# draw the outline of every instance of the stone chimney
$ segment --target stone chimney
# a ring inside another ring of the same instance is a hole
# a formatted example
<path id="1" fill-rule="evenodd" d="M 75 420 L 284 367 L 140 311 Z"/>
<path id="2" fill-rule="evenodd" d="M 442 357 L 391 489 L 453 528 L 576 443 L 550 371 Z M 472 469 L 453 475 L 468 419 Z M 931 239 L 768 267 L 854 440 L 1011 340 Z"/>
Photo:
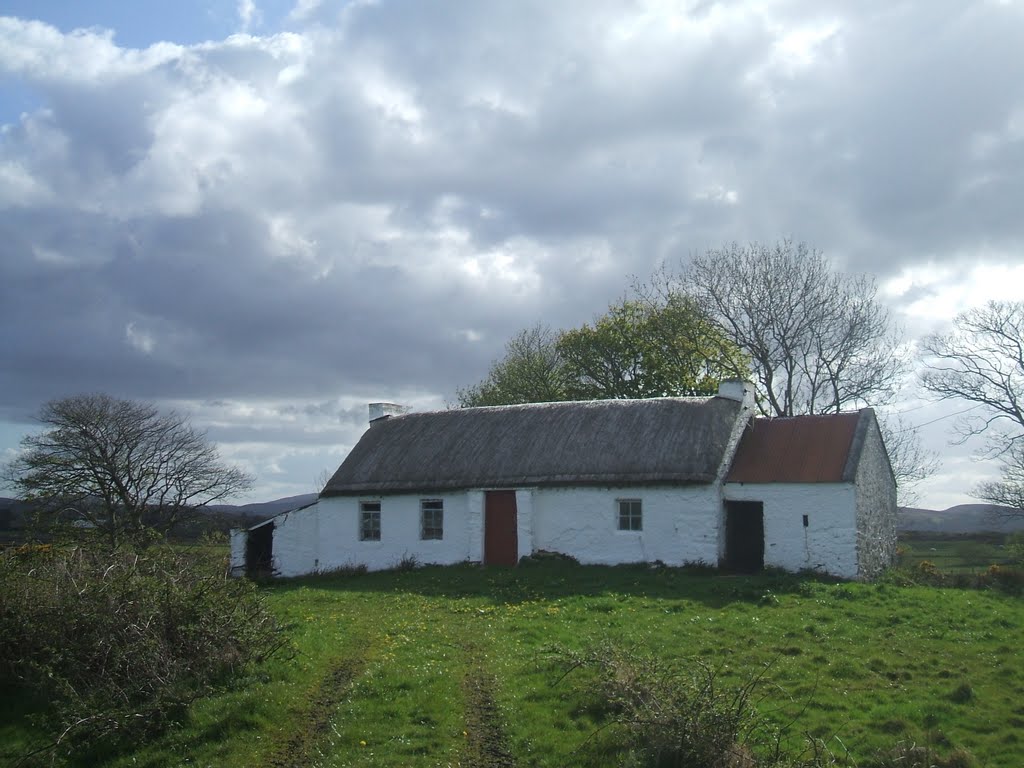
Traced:
<path id="1" fill-rule="evenodd" d="M 752 383 L 739 379 L 727 379 L 720 382 L 718 396 L 741 402 L 747 409 L 753 409 L 755 404 L 754 395 L 754 388 Z"/>
<path id="2" fill-rule="evenodd" d="M 410 411 L 412 407 L 393 403 L 382 402 L 368 403 L 369 418 L 369 422 L 372 423 L 380 419 L 386 418 L 397 415 L 402 415 Z"/>

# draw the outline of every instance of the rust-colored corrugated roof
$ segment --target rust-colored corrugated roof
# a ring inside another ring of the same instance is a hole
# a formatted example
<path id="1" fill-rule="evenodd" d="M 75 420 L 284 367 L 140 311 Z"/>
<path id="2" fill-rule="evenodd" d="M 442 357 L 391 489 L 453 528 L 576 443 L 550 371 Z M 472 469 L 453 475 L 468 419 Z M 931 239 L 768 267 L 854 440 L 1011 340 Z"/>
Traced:
<path id="1" fill-rule="evenodd" d="M 858 412 L 818 415 L 807 415 L 787 418 L 755 419 L 743 434 L 726 482 L 755 483 L 818 483 L 841 482 L 852 479 L 848 474 L 848 463 L 862 417 L 868 418 L 870 409 Z"/>

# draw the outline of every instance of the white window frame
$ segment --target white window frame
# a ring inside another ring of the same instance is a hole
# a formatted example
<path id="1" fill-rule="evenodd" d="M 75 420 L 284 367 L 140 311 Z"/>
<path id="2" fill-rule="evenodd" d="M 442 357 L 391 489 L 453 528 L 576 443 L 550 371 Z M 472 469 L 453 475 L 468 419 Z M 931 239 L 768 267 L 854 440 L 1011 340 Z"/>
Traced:
<path id="1" fill-rule="evenodd" d="M 371 542 L 380 541 L 382 536 L 381 513 L 381 502 L 378 500 L 366 500 L 359 502 L 358 533 L 360 541 Z M 373 524 L 373 515 L 376 515 L 376 525 Z M 371 525 L 367 528 L 368 521 Z M 371 533 L 368 537 L 367 533 Z"/>
<path id="2" fill-rule="evenodd" d="M 616 500 L 616 529 L 621 532 L 628 533 L 638 533 L 643 531 L 643 517 L 642 500 L 638 498 L 622 498 Z M 622 524 L 626 522 L 626 527 Z"/>
<path id="3" fill-rule="evenodd" d="M 420 499 L 420 540 L 443 540 L 444 520 L 444 503 L 443 499 L 438 498 Z M 427 519 L 428 513 L 437 513 L 438 517 L 434 520 L 430 526 L 427 525 Z M 432 534 L 436 531 L 436 535 L 427 535 L 428 531 L 428 526 Z"/>

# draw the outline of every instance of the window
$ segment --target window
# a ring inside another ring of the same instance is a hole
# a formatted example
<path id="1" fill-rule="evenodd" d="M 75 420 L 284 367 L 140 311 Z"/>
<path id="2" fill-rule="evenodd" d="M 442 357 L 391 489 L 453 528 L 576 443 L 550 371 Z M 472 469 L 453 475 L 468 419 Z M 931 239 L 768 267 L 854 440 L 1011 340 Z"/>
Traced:
<path id="1" fill-rule="evenodd" d="M 360 502 L 360 540 L 365 541 L 379 541 L 381 538 L 381 503 L 377 501 Z"/>
<path id="2" fill-rule="evenodd" d="M 620 499 L 618 502 L 618 529 L 625 531 L 638 531 L 642 530 L 642 516 L 641 501 L 638 499 Z"/>
<path id="3" fill-rule="evenodd" d="M 443 539 L 443 500 L 437 499 L 425 499 L 421 501 L 421 539 Z"/>

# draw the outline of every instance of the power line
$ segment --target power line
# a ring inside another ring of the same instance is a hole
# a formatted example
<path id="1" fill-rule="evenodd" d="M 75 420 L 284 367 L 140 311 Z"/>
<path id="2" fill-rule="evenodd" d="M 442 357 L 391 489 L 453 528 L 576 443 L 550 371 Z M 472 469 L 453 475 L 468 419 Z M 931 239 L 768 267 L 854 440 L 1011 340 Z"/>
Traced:
<path id="1" fill-rule="evenodd" d="M 899 434 L 920 428 L 926 426 L 975 410 L 985 405 L 980 403 L 957 412 L 949 413 L 918 425 L 912 425 L 896 432 Z M 916 409 L 917 408 L 902 412 L 898 416 Z"/>

